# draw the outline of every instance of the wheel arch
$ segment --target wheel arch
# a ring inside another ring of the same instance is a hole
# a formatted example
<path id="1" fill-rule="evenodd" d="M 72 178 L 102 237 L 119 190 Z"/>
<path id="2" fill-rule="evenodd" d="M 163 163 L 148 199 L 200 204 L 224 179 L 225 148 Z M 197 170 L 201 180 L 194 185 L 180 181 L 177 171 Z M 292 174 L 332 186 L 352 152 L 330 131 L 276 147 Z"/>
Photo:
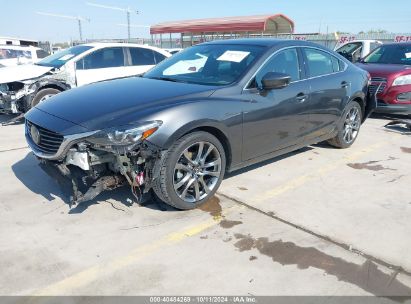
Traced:
<path id="1" fill-rule="evenodd" d="M 164 149 L 168 149 L 172 144 L 180 138 L 188 134 L 198 131 L 203 131 L 211 134 L 217 138 L 223 146 L 226 158 L 226 172 L 230 168 L 232 160 L 232 146 L 224 126 L 216 121 L 198 121 L 196 122 L 191 122 L 181 127 L 172 134 L 168 139 L 162 146 Z"/>
<path id="2" fill-rule="evenodd" d="M 363 122 L 365 120 L 366 108 L 366 97 L 364 93 L 365 92 L 360 91 L 352 95 L 351 98 L 349 98 L 347 102 L 344 106 L 344 110 L 349 103 L 353 102 L 357 102 L 360 106 L 362 114 L 362 118 Z"/>
<path id="3" fill-rule="evenodd" d="M 59 90 L 61 92 L 68 90 L 72 87 L 71 86 L 63 82 L 56 81 L 52 81 L 48 80 L 50 81 L 39 81 L 33 84 L 33 88 L 35 89 L 35 93 L 34 95 L 41 91 L 41 90 L 50 88 Z"/>

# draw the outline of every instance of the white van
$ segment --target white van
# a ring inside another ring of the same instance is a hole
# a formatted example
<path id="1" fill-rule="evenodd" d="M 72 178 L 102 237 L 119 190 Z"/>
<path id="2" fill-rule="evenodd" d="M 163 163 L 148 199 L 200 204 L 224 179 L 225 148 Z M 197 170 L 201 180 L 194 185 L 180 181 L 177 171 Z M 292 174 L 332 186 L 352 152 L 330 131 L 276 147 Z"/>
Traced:
<path id="1" fill-rule="evenodd" d="M 23 64 L 36 63 L 41 59 L 47 57 L 49 54 L 41 48 L 30 46 L 3 45 L 0 45 L 0 68 L 3 67 L 19 65 Z"/>

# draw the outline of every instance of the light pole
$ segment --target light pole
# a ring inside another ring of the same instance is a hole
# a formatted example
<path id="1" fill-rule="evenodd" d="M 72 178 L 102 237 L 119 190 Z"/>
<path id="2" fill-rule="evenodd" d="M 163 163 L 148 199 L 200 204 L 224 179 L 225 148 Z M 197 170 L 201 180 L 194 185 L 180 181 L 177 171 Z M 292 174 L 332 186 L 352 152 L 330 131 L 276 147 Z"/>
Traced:
<path id="1" fill-rule="evenodd" d="M 137 10 L 133 10 L 129 7 L 125 8 L 111 6 L 95 3 L 90 2 L 86 2 L 86 4 L 92 6 L 101 8 L 106 9 L 116 10 L 119 11 L 126 12 L 127 26 L 128 37 L 128 41 L 130 41 L 131 37 L 131 32 L 130 30 L 131 26 L 130 21 L 131 17 L 131 13 L 136 12 L 134 13 L 139 14 L 139 11 Z"/>
<path id="2" fill-rule="evenodd" d="M 37 14 L 42 15 L 54 17 L 62 18 L 66 19 L 77 20 L 78 25 L 79 35 L 80 41 L 83 41 L 82 27 L 82 23 L 83 21 L 87 21 L 90 22 L 90 20 L 89 18 L 85 18 L 78 16 L 70 16 L 57 14 L 44 12 L 36 12 Z"/>

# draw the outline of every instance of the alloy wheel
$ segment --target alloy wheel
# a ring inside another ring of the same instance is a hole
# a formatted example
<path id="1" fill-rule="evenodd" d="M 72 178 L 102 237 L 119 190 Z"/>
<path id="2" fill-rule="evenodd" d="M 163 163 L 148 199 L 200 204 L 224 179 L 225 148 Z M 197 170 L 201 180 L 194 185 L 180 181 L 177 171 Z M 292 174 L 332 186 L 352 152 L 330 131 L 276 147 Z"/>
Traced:
<path id="1" fill-rule="evenodd" d="M 53 94 L 48 94 L 44 96 L 39 100 L 39 104 L 40 103 L 48 99 L 53 96 L 55 95 Z"/>
<path id="2" fill-rule="evenodd" d="M 173 181 L 174 190 L 179 197 L 184 201 L 190 203 L 195 203 L 204 199 L 210 194 L 217 184 L 222 174 L 221 165 L 221 156 L 219 151 L 212 143 L 201 141 L 191 145 L 182 152 L 174 168 Z"/>
<path id="3" fill-rule="evenodd" d="M 357 107 L 353 107 L 347 113 L 345 118 L 344 125 L 343 140 L 348 144 L 352 143 L 356 138 L 358 134 L 360 128 L 361 122 L 361 118 L 360 111 Z"/>

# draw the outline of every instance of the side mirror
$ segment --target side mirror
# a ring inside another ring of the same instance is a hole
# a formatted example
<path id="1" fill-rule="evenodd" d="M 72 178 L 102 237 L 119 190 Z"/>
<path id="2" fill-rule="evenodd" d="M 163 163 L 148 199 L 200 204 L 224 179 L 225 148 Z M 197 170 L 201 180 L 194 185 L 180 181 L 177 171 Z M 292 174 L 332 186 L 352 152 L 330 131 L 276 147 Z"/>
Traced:
<path id="1" fill-rule="evenodd" d="M 291 80 L 291 76 L 287 74 L 275 72 L 267 72 L 263 77 L 261 81 L 262 83 L 262 89 L 264 90 L 281 89 L 286 87 L 290 84 Z"/>

